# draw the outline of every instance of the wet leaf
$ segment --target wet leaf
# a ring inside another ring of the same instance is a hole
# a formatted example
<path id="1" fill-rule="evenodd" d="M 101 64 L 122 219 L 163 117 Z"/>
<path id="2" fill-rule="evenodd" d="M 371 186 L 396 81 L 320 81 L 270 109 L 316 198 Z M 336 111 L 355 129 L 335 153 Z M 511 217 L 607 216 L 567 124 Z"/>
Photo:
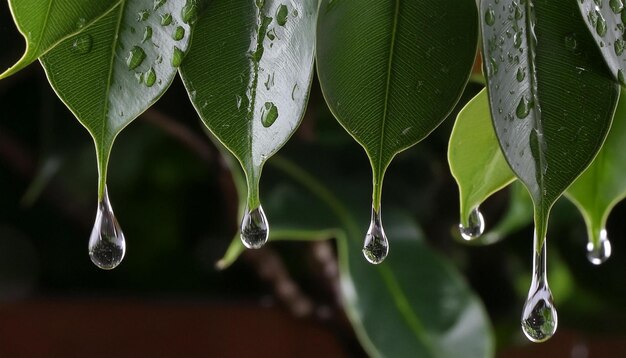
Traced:
<path id="1" fill-rule="evenodd" d="M 200 18 L 195 30 L 196 38 L 201 40 L 195 41 L 181 69 L 181 74 L 193 104 L 204 123 L 215 136 L 239 160 L 247 176 L 248 196 L 247 204 L 251 209 L 260 206 L 258 189 L 261 172 L 265 161 L 280 149 L 299 126 L 307 103 L 313 72 L 314 46 L 314 27 L 316 18 L 317 0 L 293 1 L 282 1 L 216 0 L 211 2 L 204 16 Z"/>
<path id="2" fill-rule="evenodd" d="M 626 152 L 623 147 L 626 142 L 626 97 L 622 94 L 618 105 L 612 127 L 602 148 L 591 165 L 574 183 L 567 191 L 567 196 L 579 209 L 587 226 L 589 240 L 595 246 L 600 243 L 602 232 L 605 228 L 607 219 L 614 206 L 620 201 L 626 197 Z"/>
<path id="3" fill-rule="evenodd" d="M 522 3 L 512 0 L 486 0 L 481 2 L 480 14 L 483 39 L 484 66 L 487 78 L 490 107 L 496 133 L 505 157 L 515 174 L 527 188 L 533 200 L 536 231 L 540 248 L 546 233 L 549 213 L 554 203 L 571 183 L 585 170 L 599 150 L 608 131 L 619 92 L 618 86 L 611 78 L 574 2 L 528 1 Z"/>
<path id="4" fill-rule="evenodd" d="M 111 10 L 77 35 L 65 39 L 41 58 L 49 80 L 57 94 L 94 138 L 98 160 L 99 176 L 99 199 L 103 198 L 108 160 L 114 139 L 121 130 L 156 101 L 170 85 L 177 71 L 173 63 L 177 55 L 185 52 L 190 42 L 190 24 L 183 19 L 183 9 L 198 6 L 193 0 L 189 0 L 187 4 L 179 1 L 155 2 L 151 0 L 122 1 Z M 179 40 L 173 39 L 173 34 L 180 26 L 186 34 Z M 161 25 L 162 16 L 172 16 L 172 21 L 168 26 Z"/>
<path id="5" fill-rule="evenodd" d="M 8 2 L 15 22 L 26 43 L 26 50 L 22 57 L 10 68 L 0 74 L 0 79 L 7 77 L 21 70 L 49 51 L 67 37 L 81 32 L 121 2 L 120 0 L 102 0 L 98 1 L 84 0 L 65 0 L 61 1 L 49 0 L 9 0 Z"/>
<path id="6" fill-rule="evenodd" d="M 478 30 L 475 4 L 473 0 L 458 0 L 452 6 L 446 1 L 429 2 L 427 7 L 418 2 L 386 1 L 347 1 L 325 0 L 321 2 L 317 33 L 317 49 L 318 75 L 325 98 L 332 112 L 345 129 L 363 146 L 370 160 L 373 173 L 373 208 L 379 211 L 384 172 L 395 155 L 422 140 L 441 123 L 457 102 L 466 84 L 475 58 Z"/>

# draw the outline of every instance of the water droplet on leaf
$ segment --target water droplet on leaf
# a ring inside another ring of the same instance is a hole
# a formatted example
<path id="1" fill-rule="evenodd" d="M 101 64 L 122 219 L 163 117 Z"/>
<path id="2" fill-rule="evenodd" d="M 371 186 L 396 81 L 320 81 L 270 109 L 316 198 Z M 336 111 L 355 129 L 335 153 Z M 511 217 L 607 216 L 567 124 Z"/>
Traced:
<path id="1" fill-rule="evenodd" d="M 143 38 L 142 39 L 142 43 L 144 43 L 149 40 L 151 40 L 153 32 L 152 27 L 148 26 L 146 26 L 144 30 Z"/>
<path id="2" fill-rule="evenodd" d="M 150 11 L 146 9 L 139 11 L 137 17 L 137 21 L 143 21 L 147 20 L 150 16 Z"/>
<path id="3" fill-rule="evenodd" d="M 388 240 L 384 231 L 382 224 L 381 212 L 372 208 L 371 219 L 370 225 L 364 240 L 364 246 L 362 250 L 363 254 L 367 261 L 373 264 L 379 264 L 383 262 L 388 255 L 389 247 Z"/>
<path id="4" fill-rule="evenodd" d="M 154 0 L 153 9 L 156 10 L 162 6 L 166 3 L 166 0 Z"/>
<path id="5" fill-rule="evenodd" d="M 72 45 L 72 51 L 79 54 L 85 54 L 90 52 L 92 47 L 92 39 L 90 35 L 88 34 L 83 34 L 76 37 Z"/>
<path id="6" fill-rule="evenodd" d="M 479 237 L 483 234 L 485 226 L 484 219 L 482 214 L 477 207 L 471 211 L 471 212 L 468 218 L 468 226 L 466 227 L 459 223 L 459 230 L 463 239 L 467 241 L 470 241 Z"/>
<path id="7" fill-rule="evenodd" d="M 599 36 L 603 36 L 606 34 L 607 30 L 607 25 L 605 20 L 601 13 L 597 13 L 596 31 Z"/>
<path id="8" fill-rule="evenodd" d="M 267 128 L 269 127 L 275 122 L 279 115 L 278 113 L 278 109 L 273 102 L 266 102 L 263 107 L 261 111 L 261 118 L 263 126 Z"/>
<path id="9" fill-rule="evenodd" d="M 622 12 L 624 5 L 622 1 L 623 0 L 610 0 L 609 3 L 610 6 L 612 10 L 615 14 Z"/>
<path id="10" fill-rule="evenodd" d="M 276 12 L 276 19 L 277 23 L 281 26 L 285 26 L 285 25 L 287 21 L 288 13 L 288 9 L 286 5 L 282 4 L 278 7 L 278 8 Z"/>
<path id="11" fill-rule="evenodd" d="M 599 265 L 603 263 L 610 258 L 612 251 L 612 247 L 607 235 L 606 229 L 602 229 L 600 235 L 600 239 L 597 245 L 596 245 L 591 241 L 588 242 L 587 247 L 587 257 L 590 262 L 595 265 Z"/>
<path id="12" fill-rule="evenodd" d="M 490 26 L 494 25 L 495 23 L 495 13 L 494 11 L 490 6 L 485 13 L 484 19 L 485 17 L 485 23 Z"/>
<path id="13" fill-rule="evenodd" d="M 196 1 L 194 0 L 187 0 L 186 4 L 185 5 L 181 11 L 181 17 L 184 23 L 190 23 L 195 21 L 197 17 L 197 8 Z"/>
<path id="14" fill-rule="evenodd" d="M 522 82 L 525 78 L 526 75 L 524 70 L 522 68 L 518 68 L 518 70 L 516 74 L 516 79 L 517 77 L 518 82 Z"/>
<path id="15" fill-rule="evenodd" d="M 179 26 L 175 29 L 175 30 L 172 35 L 172 37 L 175 41 L 179 41 L 183 39 L 185 35 L 185 30 L 183 27 Z"/>
<path id="16" fill-rule="evenodd" d="M 173 19 L 172 20 L 172 16 L 170 13 L 166 13 L 166 14 L 161 15 L 161 25 L 163 26 L 167 26 L 171 24 Z"/>
<path id="17" fill-rule="evenodd" d="M 144 75 L 145 83 L 147 87 L 152 87 L 155 83 L 157 78 L 156 75 L 155 70 L 152 68 L 150 68 L 148 72 Z"/>
<path id="18" fill-rule="evenodd" d="M 125 255 L 126 245 L 124 235 L 116 219 L 109 201 L 108 192 L 105 186 L 104 198 L 98 205 L 98 209 L 93 229 L 91 233 L 88 247 L 91 260 L 97 266 L 102 269 L 109 270 L 114 268 L 120 264 Z"/>
<path id="19" fill-rule="evenodd" d="M 139 46 L 134 46 L 129 52 L 126 63 L 130 71 L 138 67 L 144 60 L 146 56 L 146 54 L 143 49 Z"/>
<path id="20" fill-rule="evenodd" d="M 252 210 L 246 209 L 241 225 L 241 238 L 243 245 L 249 249 L 257 249 L 262 247 L 267 242 L 269 235 L 269 227 L 266 216 L 261 205 L 258 207 Z"/>
<path id="21" fill-rule="evenodd" d="M 518 105 L 516 109 L 516 114 L 518 118 L 523 119 L 527 117 L 529 115 L 531 107 L 532 107 L 532 103 L 527 100 L 525 96 L 522 96 Z"/>
<path id="22" fill-rule="evenodd" d="M 173 52 L 171 63 L 171 66 L 175 67 L 179 67 L 180 66 L 182 62 L 184 57 L 184 53 L 182 50 L 175 46 Z"/>

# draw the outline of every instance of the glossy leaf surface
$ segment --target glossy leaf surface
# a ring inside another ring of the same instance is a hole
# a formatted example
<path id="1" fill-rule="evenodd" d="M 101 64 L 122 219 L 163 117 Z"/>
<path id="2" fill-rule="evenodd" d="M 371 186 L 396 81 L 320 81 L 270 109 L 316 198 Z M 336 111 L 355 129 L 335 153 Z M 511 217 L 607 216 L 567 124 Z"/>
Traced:
<path id="1" fill-rule="evenodd" d="M 596 245 L 600 242 L 601 233 L 605 228 L 607 219 L 614 206 L 626 196 L 626 152 L 623 147 L 626 142 L 626 98 L 622 94 L 618 105 L 612 127 L 604 145 L 591 165 L 574 183 L 567 191 L 567 197 L 574 202 L 581 212 L 587 226 L 589 240 Z"/>
<path id="2" fill-rule="evenodd" d="M 113 7 L 119 4 L 121 0 L 103 0 L 99 1 L 83 0 L 65 0 L 61 1 L 51 0 L 9 0 L 9 4 L 14 21 L 25 40 L 26 44 L 25 52 L 16 64 L 0 74 L 0 79 L 7 77 L 19 71 L 46 53 L 64 39 L 69 36 L 82 31 L 107 12 Z"/>
<path id="3" fill-rule="evenodd" d="M 395 155 L 425 138 L 450 112 L 458 100 L 470 74 L 476 51 L 478 29 L 475 2 L 471 0 L 457 0 L 453 5 L 444 1 L 419 2 L 415 1 L 339 1 L 325 0 L 321 2 L 317 32 L 317 59 L 319 79 L 327 102 L 332 112 L 345 129 L 364 147 L 370 160 L 373 172 L 373 208 L 379 209 L 384 172 Z"/>
<path id="4" fill-rule="evenodd" d="M 262 167 L 266 160 L 282 147 L 299 125 L 306 107 L 313 72 L 315 23 L 318 0 L 284 1 L 212 0 L 204 15 L 199 20 L 195 29 L 196 39 L 181 69 L 181 73 L 193 104 L 205 124 L 217 138 L 240 162 L 246 174 L 248 183 L 248 204 L 251 209 L 259 206 L 258 185 Z"/>
<path id="5" fill-rule="evenodd" d="M 626 43 L 624 38 L 625 28 L 626 12 L 624 12 L 624 5 L 623 0 L 581 0 L 577 1 L 583 18 L 604 58 L 604 59 L 615 79 L 619 80 L 622 84 L 626 84 L 626 54 L 624 50 L 626 49 Z"/>
<path id="6" fill-rule="evenodd" d="M 591 36 L 588 32 L 574 1 L 540 1 L 486 0 L 481 2 L 481 21 L 490 106 L 496 134 L 505 157 L 515 174 L 528 189 L 534 202 L 536 234 L 540 241 L 545 237 L 549 212 L 552 206 L 565 190 L 587 167 L 599 150 L 609 129 L 619 90 L 606 68 Z"/>
<path id="7" fill-rule="evenodd" d="M 106 169 L 113 141 L 119 132 L 134 119 L 153 104 L 166 90 L 175 76 L 177 68 L 190 42 L 190 22 L 189 11 L 198 12 L 197 4 L 191 1 L 186 4 L 181 1 L 128 0 L 122 2 L 77 35 L 64 40 L 41 58 L 49 80 L 57 94 L 93 136 L 97 153 L 100 178 L 99 187 L 99 199 L 103 195 L 106 178 Z"/>

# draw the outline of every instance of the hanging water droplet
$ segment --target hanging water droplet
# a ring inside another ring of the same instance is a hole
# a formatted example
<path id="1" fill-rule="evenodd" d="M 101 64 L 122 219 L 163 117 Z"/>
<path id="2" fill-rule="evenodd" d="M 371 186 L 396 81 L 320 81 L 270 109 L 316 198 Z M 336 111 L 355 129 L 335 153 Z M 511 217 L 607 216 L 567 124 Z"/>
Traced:
<path id="1" fill-rule="evenodd" d="M 187 0 L 186 4 L 185 5 L 181 11 L 181 17 L 184 23 L 190 23 L 195 21 L 197 17 L 197 9 L 196 0 Z"/>
<path id="2" fill-rule="evenodd" d="M 185 30 L 183 27 L 179 26 L 175 29 L 175 30 L 172 35 L 172 37 L 175 41 L 179 41 L 183 39 L 185 35 Z"/>
<path id="3" fill-rule="evenodd" d="M 381 212 L 372 208 L 370 225 L 364 240 L 364 246 L 362 250 L 364 257 L 372 264 L 381 264 L 388 255 L 389 247 L 388 241 L 383 228 L 382 223 Z"/>
<path id="4" fill-rule="evenodd" d="M 494 11 L 490 6 L 487 11 L 485 13 L 485 23 L 490 26 L 494 25 L 495 23 L 495 13 Z"/>
<path id="5" fill-rule="evenodd" d="M 84 54 L 89 53 L 92 47 L 92 39 L 90 35 L 88 34 L 83 34 L 78 36 L 77 36 L 72 45 L 72 51 L 79 54 Z"/>
<path id="6" fill-rule="evenodd" d="M 485 226 L 484 219 L 482 214 L 477 207 L 471 211 L 467 221 L 468 221 L 468 226 L 466 227 L 459 223 L 459 230 L 463 239 L 469 241 L 478 238 L 483 234 Z"/>
<path id="7" fill-rule="evenodd" d="M 146 72 L 145 76 L 144 74 L 145 84 L 147 87 L 151 87 L 155 84 L 157 77 L 154 69 L 152 68 L 150 68 L 148 72 Z"/>
<path id="8" fill-rule="evenodd" d="M 606 229 L 602 229 L 600 233 L 600 240 L 596 246 L 592 241 L 588 241 L 587 248 L 587 257 L 590 262 L 595 265 L 599 265 L 603 263 L 608 260 L 611 255 L 612 251 L 612 247 L 607 235 Z"/>
<path id="9" fill-rule="evenodd" d="M 124 235 L 116 219 L 111 206 L 108 195 L 108 191 L 105 186 L 104 197 L 98 205 L 98 209 L 95 222 L 90 237 L 88 246 L 90 258 L 95 265 L 102 269 L 109 270 L 114 268 L 120 264 L 123 259 L 125 254 L 126 246 Z"/>
<path id="10" fill-rule="evenodd" d="M 161 25 L 163 26 L 167 26 L 171 24 L 173 19 L 171 14 L 170 13 L 166 13 L 166 14 L 161 15 Z"/>
<path id="11" fill-rule="evenodd" d="M 153 32 L 152 27 L 148 26 L 146 26 L 144 30 L 143 38 L 142 39 L 142 43 L 144 43 L 149 40 L 151 40 Z"/>
<path id="12" fill-rule="evenodd" d="M 132 70 L 138 67 L 144 60 L 146 56 L 146 54 L 143 49 L 139 46 L 134 46 L 129 52 L 126 62 L 129 69 L 130 70 Z"/>
<path id="13" fill-rule="evenodd" d="M 261 118 L 263 126 L 267 128 L 269 127 L 275 122 L 279 115 L 278 113 L 278 109 L 273 102 L 266 102 L 263 107 L 261 111 Z"/>
<path id="14" fill-rule="evenodd" d="M 527 338 L 533 342 L 544 342 L 553 336 L 556 331 L 558 323 L 558 315 L 553 303 L 552 294 L 548 285 L 546 267 L 547 243 L 545 239 L 540 250 L 538 247 L 539 243 L 535 234 L 534 243 L 533 276 L 527 300 L 524 305 L 521 323 L 522 329 Z"/>
<path id="15" fill-rule="evenodd" d="M 251 211 L 247 208 L 241 223 L 241 238 L 243 245 L 249 249 L 257 249 L 262 247 L 267 242 L 269 235 L 269 225 L 265 214 L 261 205 Z"/>
<path id="16" fill-rule="evenodd" d="M 285 26 L 285 25 L 287 21 L 288 13 L 288 9 L 286 5 L 282 4 L 278 7 L 278 8 L 276 12 L 276 19 L 277 23 L 281 26 Z"/>
<path id="17" fill-rule="evenodd" d="M 171 63 L 171 66 L 174 67 L 179 67 L 182 63 L 184 57 L 184 53 L 182 50 L 175 46 L 173 52 Z"/>

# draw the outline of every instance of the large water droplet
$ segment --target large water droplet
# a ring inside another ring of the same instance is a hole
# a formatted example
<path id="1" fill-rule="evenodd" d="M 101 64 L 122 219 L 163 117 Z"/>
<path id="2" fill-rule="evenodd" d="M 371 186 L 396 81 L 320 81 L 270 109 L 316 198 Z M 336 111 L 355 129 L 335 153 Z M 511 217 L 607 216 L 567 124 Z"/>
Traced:
<path id="1" fill-rule="evenodd" d="M 146 73 L 144 76 L 145 81 L 145 85 L 148 87 L 152 87 L 155 83 L 157 78 L 154 68 L 150 68 Z"/>
<path id="2" fill-rule="evenodd" d="M 172 38 L 176 41 L 179 41 L 183 39 L 185 35 L 185 29 L 183 28 L 184 27 L 178 26 L 172 34 Z"/>
<path id="3" fill-rule="evenodd" d="M 532 104 L 526 98 L 526 96 L 522 96 L 518 105 L 516 109 L 516 114 L 518 118 L 523 119 L 527 117 L 529 115 Z"/>
<path id="4" fill-rule="evenodd" d="M 146 26 L 144 30 L 143 38 L 142 39 L 142 43 L 144 43 L 152 38 L 153 31 L 152 27 L 148 26 Z"/>
<path id="5" fill-rule="evenodd" d="M 599 265 L 605 262 L 611 255 L 612 251 L 612 247 L 607 235 L 606 229 L 602 229 L 600 233 L 600 240 L 596 246 L 592 241 L 588 241 L 587 248 L 587 257 L 590 262 L 595 265 Z"/>
<path id="6" fill-rule="evenodd" d="M 83 34 L 76 37 L 72 45 L 72 51 L 79 54 L 85 54 L 90 52 L 92 47 L 92 39 L 90 35 L 88 34 Z"/>
<path id="7" fill-rule="evenodd" d="M 182 50 L 175 46 L 173 51 L 171 63 L 171 66 L 175 67 L 179 67 L 182 63 L 184 57 L 184 53 Z"/>
<path id="8" fill-rule="evenodd" d="M 138 67 L 144 60 L 146 56 L 146 54 L 143 49 L 139 46 L 134 46 L 129 52 L 126 62 L 129 69 L 130 70 L 132 70 Z"/>
<path id="9" fill-rule="evenodd" d="M 266 102 L 263 107 L 261 111 L 261 118 L 263 126 L 267 128 L 269 127 L 275 122 L 279 115 L 278 113 L 278 109 L 274 103 L 270 102 Z"/>
<path id="10" fill-rule="evenodd" d="M 609 3 L 610 6 L 613 12 L 617 14 L 618 13 L 622 12 L 624 5 L 622 1 L 623 0 L 610 0 Z"/>
<path id="11" fill-rule="evenodd" d="M 525 78 L 526 75 L 524 70 L 520 67 L 517 72 L 516 75 L 516 79 L 517 77 L 518 82 L 522 82 Z"/>
<path id="12" fill-rule="evenodd" d="M 285 25 L 287 21 L 288 13 L 288 9 L 286 5 L 282 4 L 278 7 L 278 8 L 276 12 L 276 22 L 281 26 L 285 26 Z"/>
<path id="13" fill-rule="evenodd" d="M 187 0 L 186 4 L 185 5 L 181 11 L 181 17 L 184 23 L 190 23 L 195 21 L 197 17 L 197 13 L 198 11 L 197 7 L 196 2 L 195 0 Z"/>
<path id="14" fill-rule="evenodd" d="M 596 31 L 599 36 L 603 36 L 606 34 L 607 30 L 607 26 L 606 21 L 602 15 L 601 13 L 597 13 L 598 17 L 597 18 L 596 27 Z"/>
<path id="15" fill-rule="evenodd" d="M 171 14 L 170 13 L 166 13 L 166 14 L 161 15 L 161 25 L 163 26 L 167 26 L 171 24 L 173 19 Z"/>
<path id="16" fill-rule="evenodd" d="M 490 7 L 489 7 L 485 14 L 484 18 L 487 25 L 491 26 L 495 24 L 495 14 L 494 10 Z"/>
<path id="17" fill-rule="evenodd" d="M 98 209 L 93 229 L 91 233 L 88 246 L 90 258 L 95 265 L 102 269 L 109 270 L 114 268 L 120 264 L 124 257 L 126 249 L 126 245 L 124 235 L 116 219 L 109 201 L 108 192 L 105 186 L 104 198 L 98 205 Z"/>
<path id="18" fill-rule="evenodd" d="M 553 303 L 552 294 L 548 285 L 546 269 L 547 242 L 544 240 L 542 248 L 538 249 L 539 242 L 535 235 L 534 242 L 533 277 L 527 300 L 524 306 L 521 322 L 522 329 L 527 338 L 533 342 L 544 342 L 553 336 L 556 331 L 558 323 L 558 315 Z"/>
<path id="19" fill-rule="evenodd" d="M 269 225 L 265 214 L 261 205 L 258 207 L 252 210 L 246 209 L 246 213 L 245 213 L 241 223 L 241 238 L 243 245 L 249 249 L 257 249 L 262 247 L 267 242 L 269 235 Z"/>
<path id="20" fill-rule="evenodd" d="M 459 230 L 463 239 L 467 241 L 470 241 L 479 237 L 483 234 L 485 226 L 484 219 L 482 214 L 478 208 L 474 208 L 471 212 L 468 218 L 468 226 L 466 227 L 459 223 Z"/>
<path id="21" fill-rule="evenodd" d="M 388 241 L 382 224 L 381 212 L 372 208 L 370 225 L 364 240 L 364 246 L 362 250 L 363 254 L 368 261 L 373 264 L 381 264 L 388 255 L 389 247 Z"/>

